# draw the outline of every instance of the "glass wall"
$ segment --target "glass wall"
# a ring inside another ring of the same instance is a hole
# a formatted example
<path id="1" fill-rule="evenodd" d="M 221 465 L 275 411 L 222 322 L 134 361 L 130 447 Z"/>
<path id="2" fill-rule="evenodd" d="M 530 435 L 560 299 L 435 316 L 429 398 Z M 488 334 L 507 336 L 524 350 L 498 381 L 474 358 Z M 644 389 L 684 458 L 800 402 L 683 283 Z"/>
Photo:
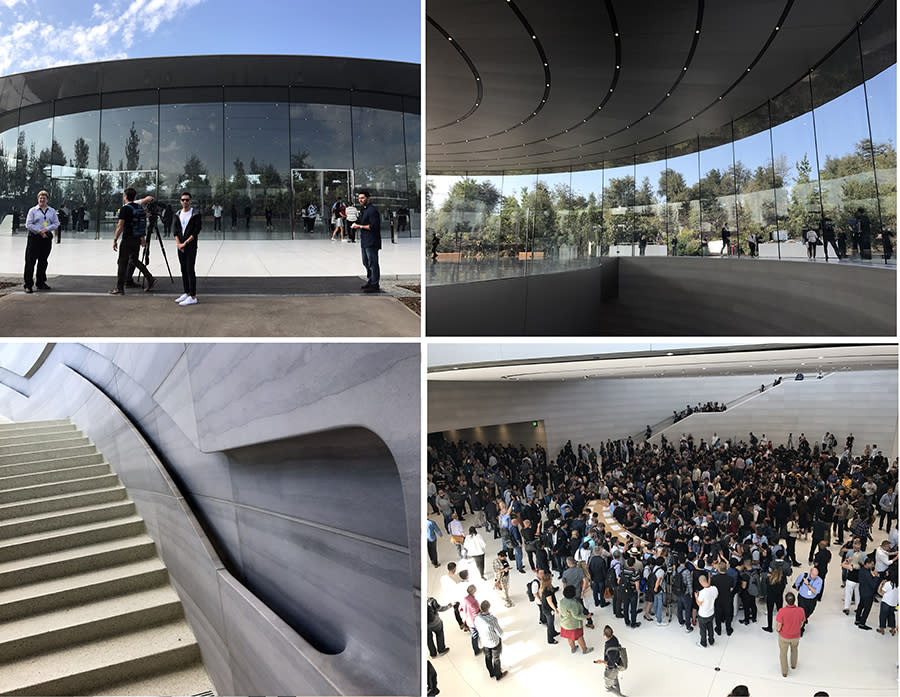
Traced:
<path id="1" fill-rule="evenodd" d="M 401 96 L 377 95 L 358 100 L 378 106 L 351 106 L 351 91 L 279 87 L 215 87 L 138 90 L 64 99 L 9 113 L 0 120 L 0 222 L 15 212 L 20 234 L 24 231 L 24 212 L 35 204 L 38 190 L 49 189 L 53 206 L 66 212 L 66 233 L 87 237 L 111 237 L 125 186 L 134 186 L 140 196 L 153 195 L 158 201 L 157 222 L 160 233 L 166 234 L 169 208 L 177 212 L 180 192 L 187 189 L 205 216 L 204 236 L 231 239 L 323 238 L 331 235 L 331 207 L 337 199 L 352 200 L 359 189 L 368 188 L 383 217 L 382 237 L 418 237 L 420 233 L 420 114 L 405 112 Z M 213 206 L 223 206 L 222 226 L 213 224 Z M 12 230 L 12 219 L 0 223 Z"/>
<path id="2" fill-rule="evenodd" d="M 492 177 L 440 177 L 439 187 L 429 177 L 426 226 L 430 240 L 436 234 L 440 244 L 430 269 L 431 283 L 450 283 L 473 276 L 460 268 L 477 258 L 480 279 L 565 270 L 595 264 L 604 256 L 677 255 L 826 261 L 824 243 L 828 243 L 827 263 L 894 264 L 892 240 L 896 232 L 896 86 L 895 39 L 891 28 L 870 20 L 801 80 L 750 112 L 712 131 L 655 151 L 626 155 L 595 164 L 593 170 Z M 486 181 L 500 181 L 499 204 L 476 206 Z M 811 250 L 807 238 L 819 238 Z M 470 251 L 474 239 L 479 252 Z M 513 178 L 525 184 L 512 186 Z"/>

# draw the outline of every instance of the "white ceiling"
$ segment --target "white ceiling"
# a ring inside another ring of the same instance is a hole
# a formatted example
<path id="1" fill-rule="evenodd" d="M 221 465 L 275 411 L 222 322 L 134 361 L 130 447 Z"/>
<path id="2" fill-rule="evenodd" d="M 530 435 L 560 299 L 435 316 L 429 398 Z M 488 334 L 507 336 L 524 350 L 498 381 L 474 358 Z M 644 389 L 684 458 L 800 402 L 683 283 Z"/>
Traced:
<path id="1" fill-rule="evenodd" d="M 559 358 L 549 358 L 542 354 L 539 358 L 484 362 L 471 361 L 475 344 L 458 345 L 460 359 L 455 366 L 448 362 L 441 366 L 429 368 L 428 379 L 448 381 L 553 381 L 647 377 L 700 377 L 706 375 L 793 375 L 799 372 L 809 373 L 854 370 L 896 370 L 898 366 L 897 344 L 819 345 L 796 346 L 782 345 L 753 345 L 700 348 L 696 347 L 634 352 L 593 353 L 572 357 L 567 350 L 574 347 L 560 345 Z M 443 344 L 444 360 L 452 354 L 449 344 Z"/>

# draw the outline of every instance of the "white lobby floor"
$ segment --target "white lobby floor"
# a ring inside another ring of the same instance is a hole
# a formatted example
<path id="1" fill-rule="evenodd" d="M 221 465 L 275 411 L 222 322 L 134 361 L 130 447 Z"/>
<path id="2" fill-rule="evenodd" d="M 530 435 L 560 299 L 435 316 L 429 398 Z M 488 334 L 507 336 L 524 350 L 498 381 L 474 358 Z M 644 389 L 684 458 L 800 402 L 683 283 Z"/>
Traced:
<path id="1" fill-rule="evenodd" d="M 571 654 L 567 642 L 559 638 L 559 645 L 547 645 L 545 627 L 538 625 L 538 611 L 525 595 L 525 582 L 533 577 L 525 558 L 526 574 L 511 572 L 510 596 L 516 606 L 507 609 L 493 588 L 491 566 L 500 542 L 480 529 L 488 547 L 485 559 L 487 581 L 476 581 L 478 601 L 488 599 L 505 633 L 500 664 L 510 673 L 500 683 L 489 678 L 482 656 L 473 656 L 469 635 L 457 629 L 452 610 L 441 613 L 449 653 L 431 661 L 438 674 L 440 694 L 454 697 L 461 695 L 512 697 L 531 695 L 603 694 L 603 668 L 591 661 L 602 656 L 602 627 L 608 623 L 629 651 L 630 668 L 619 675 L 623 693 L 629 697 L 648 696 L 725 697 L 736 684 L 748 685 L 752 697 L 809 697 L 823 689 L 832 697 L 897 697 L 898 638 L 855 628 L 852 615 L 842 615 L 843 599 L 836 545 L 831 546 L 833 556 L 823 598 L 800 642 L 798 668 L 785 679 L 781 676 L 776 635 L 761 631 L 766 621 L 765 604 L 758 605 L 758 623 L 745 626 L 735 622 L 733 636 L 716 637 L 716 646 L 704 649 L 696 646 L 698 631 L 687 634 L 674 619 L 668 627 L 651 626 L 639 617 L 642 626 L 630 629 L 612 615 L 611 607 L 595 610 L 589 594 L 586 602 L 598 629 L 585 631 L 586 643 L 596 649 L 591 655 Z M 433 567 L 426 556 L 427 594 L 445 603 L 439 578 L 446 572 L 446 563 L 458 557 L 446 531 L 438 541 L 439 568 Z M 805 563 L 809 542 L 798 541 L 797 559 Z M 878 627 L 877 601 L 869 616 L 868 625 Z M 473 562 L 462 561 L 459 568 L 469 568 L 471 577 L 478 579 Z M 474 519 L 468 515 L 462 525 L 467 529 Z M 875 532 L 875 540 L 878 544 L 887 534 Z M 794 578 L 808 568 L 796 566 Z M 429 517 L 442 526 L 439 514 Z"/>
<path id="2" fill-rule="evenodd" d="M 200 239 L 196 269 L 198 277 L 205 277 L 364 276 L 359 244 L 335 242 L 325 239 L 273 240 L 206 240 Z M 84 275 L 115 276 L 117 255 L 112 249 L 112 240 L 64 239 L 61 245 L 54 243 L 49 261 L 48 277 L 63 275 Z M 379 258 L 382 276 L 387 279 L 420 275 L 422 260 L 422 238 L 402 238 L 395 244 L 385 239 Z M 0 235 L 0 275 L 20 277 L 23 271 L 26 240 L 24 235 Z M 167 257 L 175 277 L 179 276 L 177 252 L 173 238 L 163 238 Z M 153 239 L 151 249 L 151 270 L 156 273 L 165 268 L 158 241 Z"/>

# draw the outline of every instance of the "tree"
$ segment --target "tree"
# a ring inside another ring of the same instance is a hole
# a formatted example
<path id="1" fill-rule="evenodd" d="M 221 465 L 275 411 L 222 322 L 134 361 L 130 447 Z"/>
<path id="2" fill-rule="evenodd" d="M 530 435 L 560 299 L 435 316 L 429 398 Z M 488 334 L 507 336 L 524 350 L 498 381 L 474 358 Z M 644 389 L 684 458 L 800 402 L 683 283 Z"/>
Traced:
<path id="1" fill-rule="evenodd" d="M 135 122 L 132 122 L 125 150 L 126 160 L 126 166 L 128 170 L 136 170 L 140 168 L 140 137 L 135 127 Z"/>
<path id="2" fill-rule="evenodd" d="M 76 140 L 74 145 L 75 155 L 73 162 L 71 164 L 77 169 L 86 169 L 89 165 L 89 146 L 83 137 L 79 136 Z"/>

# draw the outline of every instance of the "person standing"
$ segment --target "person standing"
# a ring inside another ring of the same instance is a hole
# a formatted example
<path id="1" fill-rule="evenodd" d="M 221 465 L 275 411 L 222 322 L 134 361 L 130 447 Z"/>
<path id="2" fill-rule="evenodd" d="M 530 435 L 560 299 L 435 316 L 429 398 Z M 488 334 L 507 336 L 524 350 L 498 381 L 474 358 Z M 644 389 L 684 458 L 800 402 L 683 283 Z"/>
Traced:
<path id="1" fill-rule="evenodd" d="M 880 581 L 879 575 L 874 570 L 875 559 L 868 556 L 859 572 L 859 586 L 860 600 L 856 610 L 855 623 L 859 629 L 866 630 L 873 629 L 867 623 L 868 617 L 871 610 Z"/>
<path id="2" fill-rule="evenodd" d="M 577 653 L 576 642 L 581 648 L 584 655 L 590 653 L 593 649 L 587 647 L 583 635 L 583 625 L 586 619 L 590 624 L 592 615 L 586 612 L 581 601 L 576 597 L 577 593 L 576 586 L 569 584 L 563 590 L 563 598 L 560 604 L 560 618 L 561 636 L 568 641 L 572 653 Z"/>
<path id="3" fill-rule="evenodd" d="M 479 633 L 475 622 L 475 618 L 480 612 L 480 604 L 475 597 L 476 590 L 476 586 L 469 584 L 466 589 L 466 594 L 461 603 L 460 610 L 467 628 L 470 634 L 473 651 L 476 657 L 482 652 L 479 646 Z M 467 581 L 467 573 L 464 579 L 462 571 L 459 576 L 463 581 Z"/>
<path id="4" fill-rule="evenodd" d="M 807 620 L 806 614 L 802 607 L 798 607 L 794 604 L 796 599 L 793 592 L 788 592 L 785 596 L 786 605 L 777 612 L 775 628 L 778 634 L 779 651 L 781 668 L 783 677 L 788 677 L 788 651 L 790 647 L 790 663 L 792 669 L 796 669 L 797 665 L 799 640 L 802 635 L 804 626 Z"/>
<path id="5" fill-rule="evenodd" d="M 723 623 L 724 623 L 727 636 L 731 636 L 733 632 L 732 622 L 734 609 L 733 598 L 735 583 L 734 579 L 727 573 L 728 567 L 727 562 L 721 561 L 715 566 L 718 572 L 711 578 L 711 585 L 717 589 L 718 593 L 714 606 L 715 630 L 715 635 L 721 635 Z"/>
<path id="6" fill-rule="evenodd" d="M 879 500 L 879 523 L 878 530 L 882 530 L 886 518 L 887 520 L 887 530 L 891 529 L 893 521 L 896 517 L 897 501 L 897 495 L 893 486 L 890 486 L 887 491 L 883 494 Z"/>
<path id="7" fill-rule="evenodd" d="M 481 580 L 486 580 L 484 576 L 484 560 L 486 544 L 474 526 L 470 526 L 468 530 L 468 534 L 465 538 L 463 544 L 463 548 L 467 557 L 474 560 L 477 569 Z"/>
<path id="8" fill-rule="evenodd" d="M 435 598 L 429 597 L 426 604 L 427 608 L 427 643 L 430 657 L 433 658 L 444 655 L 450 651 L 446 646 L 445 641 L 443 622 L 440 617 L 439 613 L 453 606 L 449 603 L 442 606 Z"/>
<path id="9" fill-rule="evenodd" d="M 767 577 L 766 595 L 767 609 L 767 626 L 761 628 L 767 632 L 773 632 L 773 627 L 772 623 L 773 609 L 776 607 L 780 611 L 783 605 L 783 596 L 787 580 L 784 573 L 784 567 L 776 564 Z"/>
<path id="10" fill-rule="evenodd" d="M 163 236 L 166 237 L 170 236 L 171 232 L 171 228 L 174 216 L 174 212 L 170 204 L 166 204 L 162 210 L 161 219 L 163 223 L 164 231 Z"/>
<path id="11" fill-rule="evenodd" d="M 213 207 L 214 231 L 222 231 L 222 221 L 223 207 L 218 202 L 214 202 Z"/>
<path id="12" fill-rule="evenodd" d="M 177 245 L 179 262 L 181 268 L 184 292 L 176 301 L 180 306 L 189 306 L 197 303 L 196 278 L 195 268 L 197 252 L 197 239 L 202 227 L 202 217 L 199 210 L 192 207 L 192 198 L 190 192 L 184 191 L 179 198 L 183 209 L 175 216 L 174 225 L 174 234 Z"/>
<path id="13" fill-rule="evenodd" d="M 429 558 L 434 567 L 438 567 L 439 565 L 437 551 L 437 536 L 444 536 L 439 527 L 434 521 L 427 519 L 426 522 L 426 527 L 427 549 Z"/>
<path id="14" fill-rule="evenodd" d="M 607 624 L 604 628 L 603 633 L 606 640 L 604 647 L 604 658 L 595 660 L 594 664 L 602 664 L 606 666 L 604 673 L 604 680 L 606 691 L 622 696 L 619 680 L 620 650 L 621 646 L 611 627 Z"/>
<path id="15" fill-rule="evenodd" d="M 807 623 L 815 609 L 819 595 L 822 589 L 822 581 L 818 576 L 818 568 L 812 567 L 809 572 L 801 575 L 794 583 L 794 587 L 798 588 L 799 598 L 799 606 L 804 610 Z"/>
<path id="16" fill-rule="evenodd" d="M 815 260 L 816 256 L 816 247 L 818 240 L 818 232 L 810 227 L 805 234 L 807 245 L 808 260 Z"/>
<path id="17" fill-rule="evenodd" d="M 878 592 L 881 596 L 879 619 L 878 633 L 883 634 L 886 628 L 889 629 L 891 636 L 896 635 L 896 631 L 895 613 L 898 602 L 898 581 L 897 568 L 895 565 L 888 573 L 887 577 L 881 581 Z"/>
<path id="18" fill-rule="evenodd" d="M 147 244 L 146 233 L 146 213 L 142 207 L 145 202 L 153 201 L 153 196 L 148 196 L 136 201 L 136 192 L 134 188 L 130 187 L 124 190 L 123 197 L 124 204 L 119 211 L 117 225 L 112 246 L 113 251 L 118 251 L 118 263 L 117 286 L 108 293 L 112 295 L 123 295 L 127 276 L 130 280 L 129 269 L 137 268 L 144 276 L 147 282 L 145 292 L 150 292 L 157 281 L 139 258 L 140 249 Z M 122 239 L 121 249 L 118 246 L 118 241 L 121 235 Z"/>
<path id="19" fill-rule="evenodd" d="M 496 590 L 502 591 L 505 600 L 506 608 L 514 606 L 509 597 L 509 575 L 511 567 L 507 558 L 507 552 L 504 550 L 499 550 L 492 565 L 494 576 L 494 586 Z M 483 554 L 482 556 L 482 565 L 483 563 Z"/>
<path id="20" fill-rule="evenodd" d="M 547 641 L 550 645 L 559 643 L 555 638 L 558 634 L 555 630 L 555 615 L 558 614 L 558 610 L 555 592 L 558 589 L 552 585 L 553 577 L 551 573 L 545 573 L 541 579 L 540 591 L 541 607 L 545 622 L 547 633 Z"/>
<path id="21" fill-rule="evenodd" d="M 51 290 L 46 281 L 46 272 L 48 264 L 48 259 L 51 252 L 54 232 L 60 225 L 57 213 L 49 204 L 49 195 L 47 191 L 43 190 L 38 193 L 38 204 L 30 209 L 27 214 L 25 226 L 28 233 L 25 255 L 24 280 L 24 288 L 26 293 L 33 293 L 35 264 L 37 267 L 36 278 L 38 290 Z"/>
<path id="22" fill-rule="evenodd" d="M 379 211 L 370 201 L 370 193 L 365 190 L 358 193 L 358 201 L 362 209 L 358 220 L 352 224 L 350 228 L 360 230 L 360 240 L 362 259 L 367 275 L 367 283 L 361 287 L 367 293 L 373 293 L 380 292 L 380 272 L 378 255 L 381 248 L 380 219 Z"/>
<path id="23" fill-rule="evenodd" d="M 696 645 L 706 648 L 707 644 L 711 646 L 715 644 L 713 629 L 716 597 L 718 597 L 718 589 L 710 584 L 709 578 L 706 573 L 701 573 L 698 578 L 702 589 L 694 595 L 698 606 L 698 624 L 701 635 Z"/>
<path id="24" fill-rule="evenodd" d="M 490 612 L 490 602 L 486 600 L 481 602 L 480 609 L 474 620 L 478 635 L 481 639 L 487 671 L 491 677 L 499 681 L 508 674 L 508 671 L 503 671 L 500 662 L 500 657 L 502 650 L 502 639 L 503 633 L 496 618 Z"/>

